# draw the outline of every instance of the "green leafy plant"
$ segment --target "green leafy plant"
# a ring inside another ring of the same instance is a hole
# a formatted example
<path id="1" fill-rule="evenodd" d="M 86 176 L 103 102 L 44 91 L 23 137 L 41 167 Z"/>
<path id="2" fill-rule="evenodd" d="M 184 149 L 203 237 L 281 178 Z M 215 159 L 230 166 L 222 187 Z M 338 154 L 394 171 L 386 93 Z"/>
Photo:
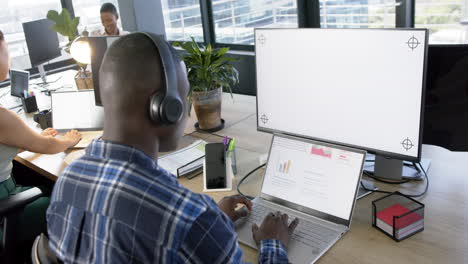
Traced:
<path id="1" fill-rule="evenodd" d="M 57 11 L 53 10 L 48 11 L 47 16 L 48 19 L 52 20 L 55 24 L 52 29 L 63 36 L 68 38 L 70 44 L 77 36 L 77 32 L 78 32 L 77 28 L 80 21 L 79 17 L 72 18 L 68 10 L 65 7 L 60 14 Z"/>
<path id="2" fill-rule="evenodd" d="M 176 42 L 172 45 L 178 46 L 185 50 L 186 53 L 181 56 L 186 64 L 189 82 L 191 87 L 189 93 L 189 102 L 193 91 L 194 92 L 204 92 L 213 90 L 222 87 L 224 91 L 230 92 L 232 97 L 232 87 L 239 82 L 239 74 L 236 68 L 231 63 L 238 60 L 237 59 L 225 56 L 229 49 L 230 48 L 225 48 L 213 49 L 211 45 L 205 47 L 196 43 L 193 37 L 191 37 L 192 41 L 182 43 L 180 42 Z"/>

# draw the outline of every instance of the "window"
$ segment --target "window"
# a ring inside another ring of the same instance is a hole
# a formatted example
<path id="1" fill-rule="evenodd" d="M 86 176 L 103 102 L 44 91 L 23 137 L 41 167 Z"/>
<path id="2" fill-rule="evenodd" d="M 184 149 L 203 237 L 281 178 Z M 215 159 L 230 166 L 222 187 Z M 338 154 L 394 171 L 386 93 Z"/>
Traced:
<path id="1" fill-rule="evenodd" d="M 450 43 L 464 43 L 467 38 L 465 32 L 467 25 L 462 25 L 461 21 L 466 19 L 467 15 L 464 15 L 464 11 L 466 7 L 464 0 L 416 0 L 415 21 L 415 27 L 422 28 L 428 28 L 430 32 L 429 42 L 433 44 Z"/>
<path id="2" fill-rule="evenodd" d="M 394 28 L 396 19 L 395 15 L 396 7 L 396 0 L 320 0 L 320 13 L 321 27 L 324 28 Z"/>
<path id="3" fill-rule="evenodd" d="M 250 45 L 254 45 L 254 28 L 260 27 L 291 28 L 298 27 L 297 7 L 296 0 L 213 0 L 212 5 L 215 29 L 217 43 L 239 44 Z"/>
<path id="4" fill-rule="evenodd" d="M 201 14 L 199 0 L 162 0 L 162 6 L 167 38 L 168 40 L 179 41 L 185 41 L 189 40 L 193 36 L 197 42 L 203 42 L 203 31 Z"/>
<path id="5" fill-rule="evenodd" d="M 2 0 L 2 7 L 0 10 L 0 30 L 2 30 L 5 36 L 8 46 L 11 58 L 11 68 L 18 69 L 27 69 L 31 68 L 30 59 L 29 61 L 28 51 L 23 30 L 22 23 L 46 18 L 47 12 L 52 9 L 59 11 L 63 8 L 61 8 L 60 0 L 43 0 L 39 1 L 35 0 Z"/>
<path id="6" fill-rule="evenodd" d="M 78 28 L 79 32 L 86 30 L 89 32 L 94 32 L 92 31 L 103 29 L 100 17 L 100 9 L 103 4 L 108 2 L 114 4 L 119 11 L 118 0 L 73 0 L 73 6 L 74 12 L 76 17 L 80 17 L 80 24 Z M 119 28 L 122 29 L 121 21 L 119 18 L 118 23 Z"/>

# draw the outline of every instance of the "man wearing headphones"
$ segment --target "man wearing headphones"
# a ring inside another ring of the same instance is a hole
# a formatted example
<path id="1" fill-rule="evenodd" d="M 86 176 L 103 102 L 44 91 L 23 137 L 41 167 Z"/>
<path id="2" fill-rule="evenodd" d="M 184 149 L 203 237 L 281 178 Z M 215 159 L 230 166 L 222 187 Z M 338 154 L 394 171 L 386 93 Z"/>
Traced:
<path id="1" fill-rule="evenodd" d="M 252 208 L 251 202 L 240 196 L 225 197 L 218 206 L 209 196 L 194 193 L 180 185 L 175 177 L 157 165 L 158 152 L 174 150 L 184 131 L 188 106 L 186 98 L 189 86 L 185 67 L 173 48 L 161 38 L 147 33 L 135 33 L 123 37 L 113 43 L 106 53 L 100 72 L 100 86 L 105 115 L 103 140 L 94 141 L 86 150 L 86 154 L 68 166 L 56 183 L 48 213 L 49 245 L 58 258 L 67 263 L 242 263 L 242 254 L 232 222 L 246 215 Z M 253 235 L 259 246 L 259 263 L 288 263 L 286 249 L 289 238 L 297 224 L 297 219 L 288 225 L 287 215 L 276 212 L 267 216 L 261 226 L 253 226 Z M 244 204 L 243 209 L 235 210 L 237 204 Z"/>

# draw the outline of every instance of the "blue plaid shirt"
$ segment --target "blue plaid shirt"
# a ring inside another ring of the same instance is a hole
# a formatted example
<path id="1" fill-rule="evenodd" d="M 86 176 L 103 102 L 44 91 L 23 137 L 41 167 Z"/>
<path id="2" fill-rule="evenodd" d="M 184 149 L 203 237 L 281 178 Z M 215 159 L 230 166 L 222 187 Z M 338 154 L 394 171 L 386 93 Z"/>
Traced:
<path id="1" fill-rule="evenodd" d="M 231 263 L 240 263 L 242 259 L 242 252 L 239 246 L 233 223 L 209 196 L 194 193 L 180 185 L 175 177 L 159 167 L 153 159 L 135 148 L 106 141 L 94 141 L 86 150 L 86 154 L 68 166 L 55 184 L 51 204 L 47 212 L 48 230 L 51 250 L 65 263 Z M 259 263 L 288 263 L 287 253 L 279 240 L 263 240 L 261 244 Z"/>

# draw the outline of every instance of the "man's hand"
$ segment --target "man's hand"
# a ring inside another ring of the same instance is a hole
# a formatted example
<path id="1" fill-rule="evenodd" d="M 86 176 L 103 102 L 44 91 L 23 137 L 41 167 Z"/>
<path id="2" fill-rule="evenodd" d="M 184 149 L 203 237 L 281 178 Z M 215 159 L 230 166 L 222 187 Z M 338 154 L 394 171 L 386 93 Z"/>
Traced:
<path id="1" fill-rule="evenodd" d="M 49 136 L 54 137 L 58 135 L 59 134 L 55 129 L 51 128 L 47 128 L 40 133 L 43 136 Z"/>
<path id="2" fill-rule="evenodd" d="M 252 202 L 243 196 L 239 195 L 235 195 L 233 196 L 224 197 L 218 204 L 219 208 L 235 222 L 237 220 L 242 217 L 243 217 L 247 216 L 252 209 Z M 240 208 L 241 209 L 236 210 L 236 208 L 239 204 L 245 205 Z"/>
<path id="3" fill-rule="evenodd" d="M 295 218 L 288 226 L 288 220 L 289 216 L 278 211 L 279 212 L 274 213 L 270 213 L 266 216 L 261 225 L 260 228 L 255 224 L 252 225 L 252 229 L 253 237 L 254 241 L 259 245 L 261 240 L 270 239 L 276 239 L 281 241 L 285 247 L 288 247 L 290 237 L 293 233 L 299 222 L 299 218 Z"/>

